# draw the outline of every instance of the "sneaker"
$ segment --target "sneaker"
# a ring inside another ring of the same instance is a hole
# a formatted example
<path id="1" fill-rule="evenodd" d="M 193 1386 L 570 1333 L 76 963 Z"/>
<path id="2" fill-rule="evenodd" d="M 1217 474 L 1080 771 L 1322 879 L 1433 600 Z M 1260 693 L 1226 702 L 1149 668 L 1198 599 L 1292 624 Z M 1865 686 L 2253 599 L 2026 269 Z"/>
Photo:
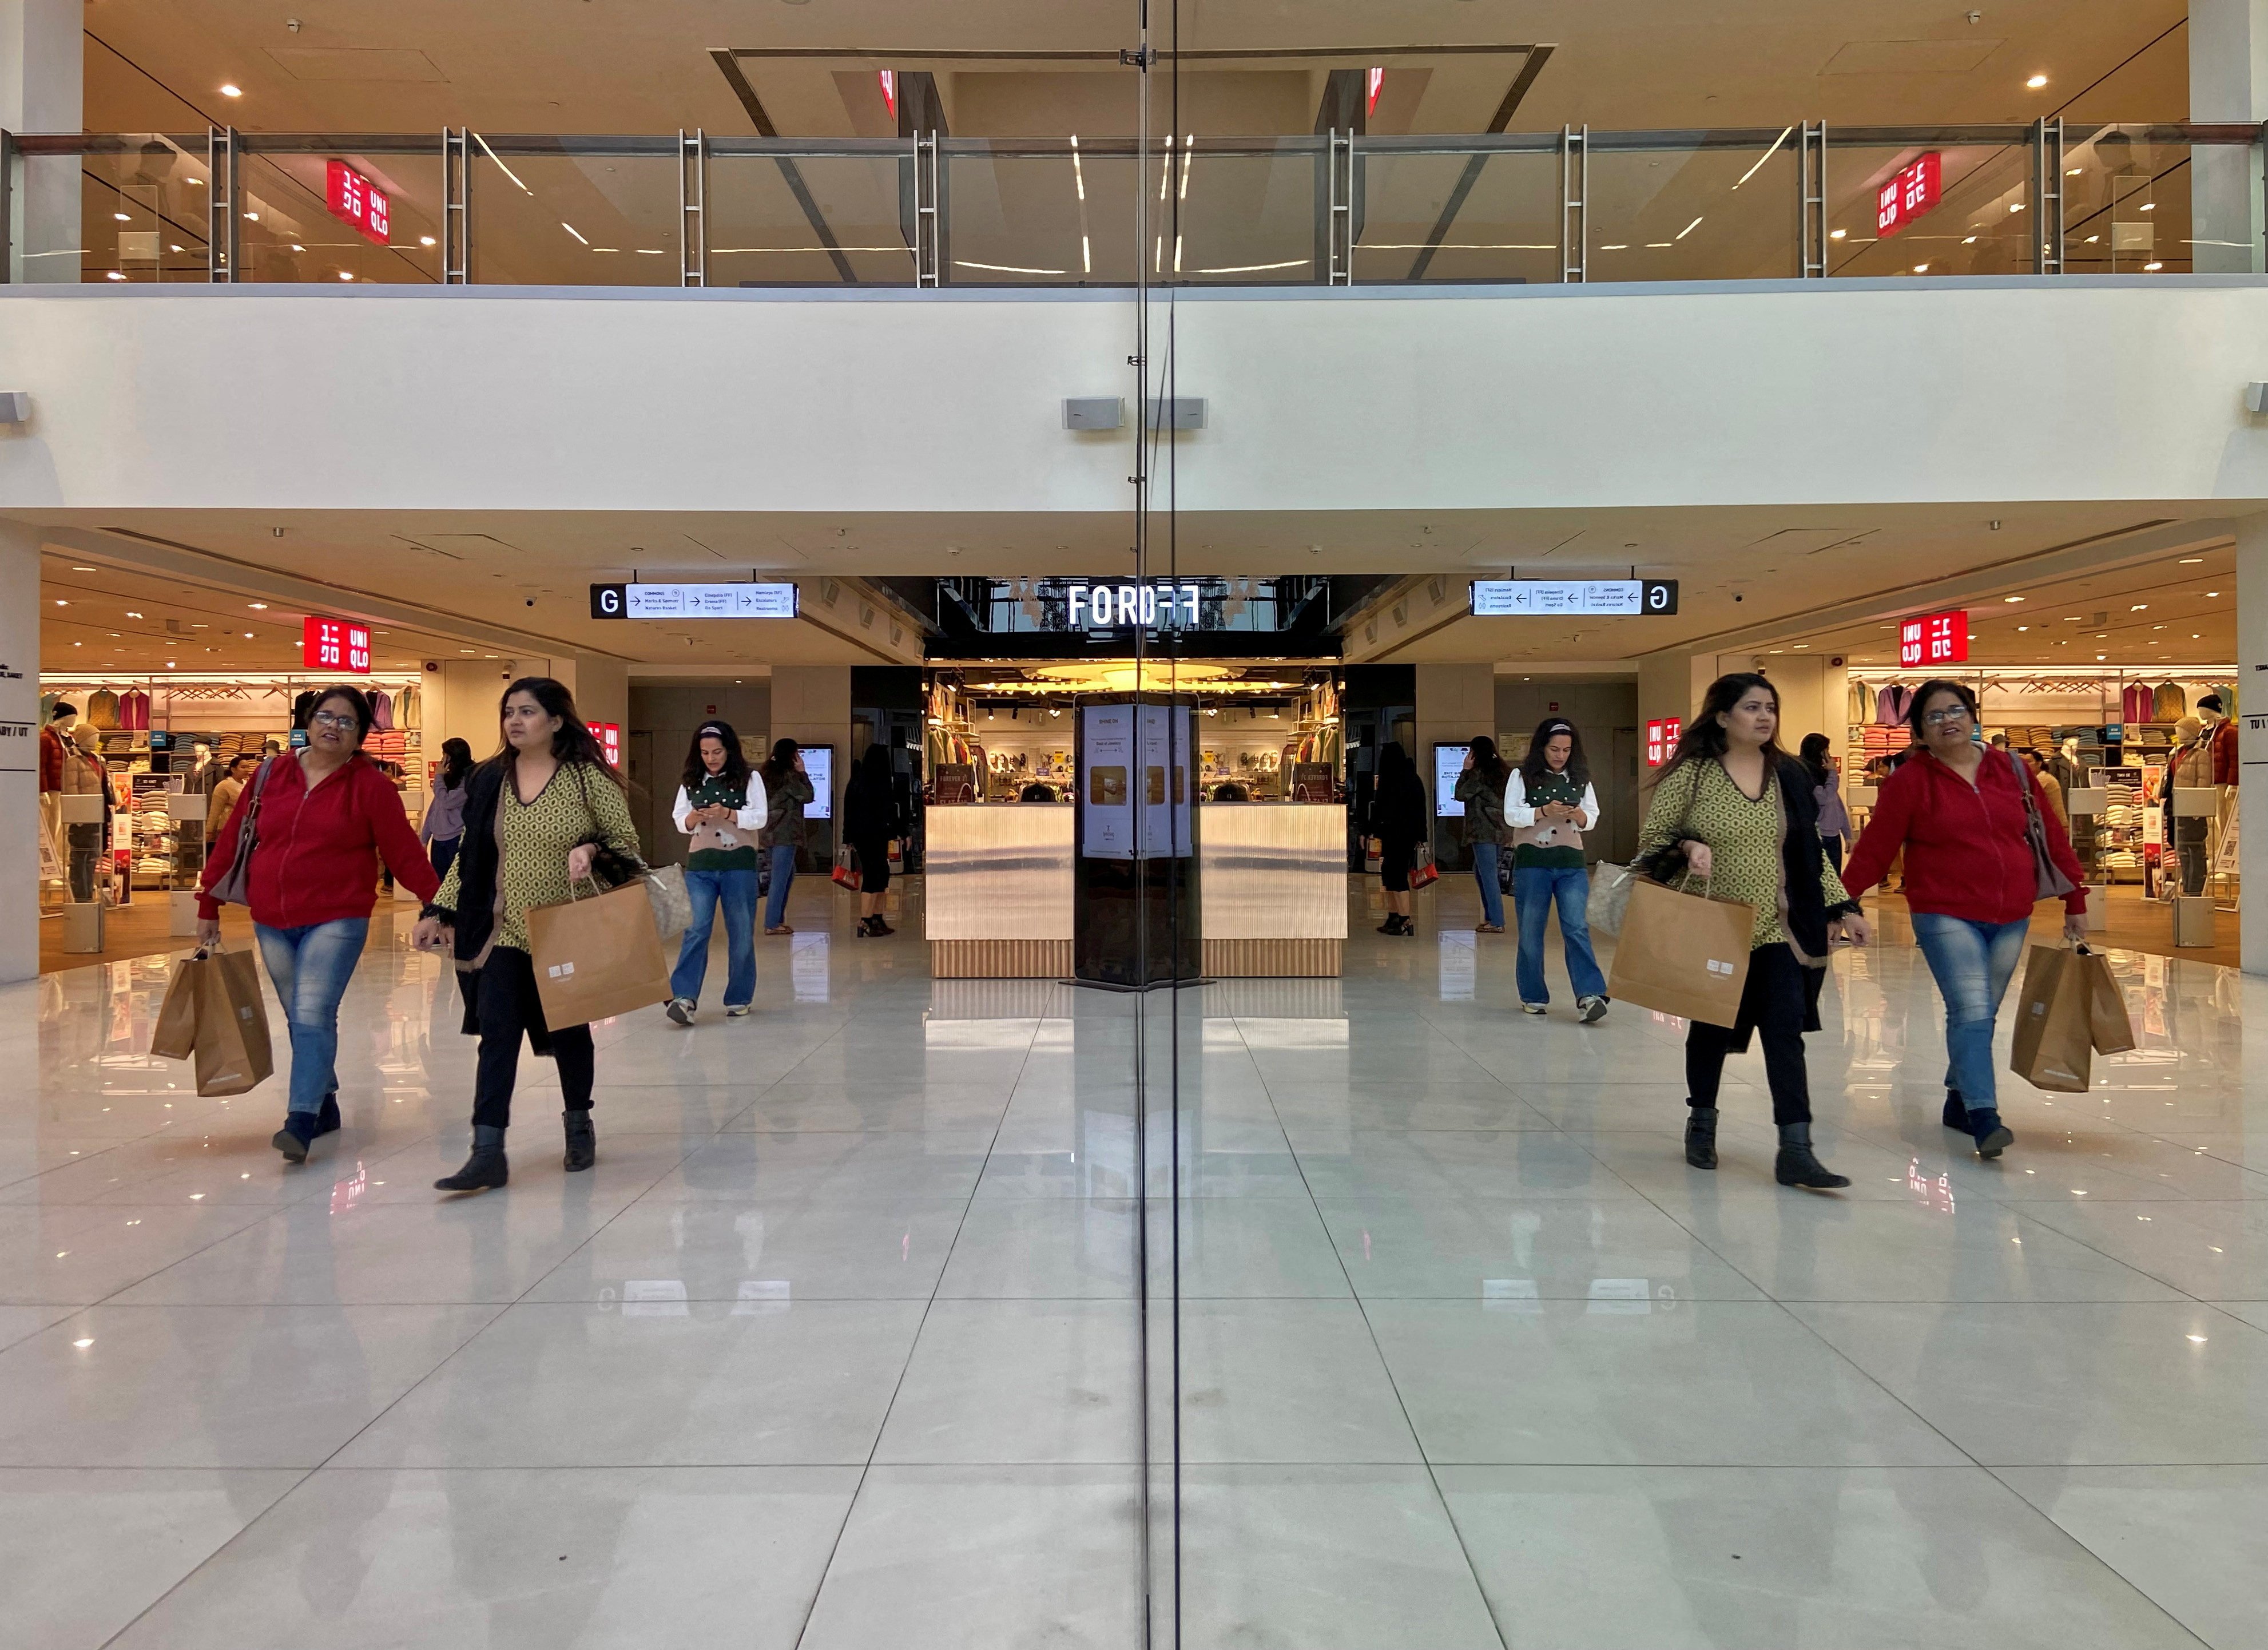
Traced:
<path id="1" fill-rule="evenodd" d="M 1590 996 L 1581 999 L 1579 1005 L 1579 1022 L 1587 1025 L 1594 1024 L 1605 1017 L 1609 1005 L 1609 999 L 1603 996 Z"/>
<path id="2" fill-rule="evenodd" d="M 666 1005 L 666 1012 L 669 1019 L 681 1026 L 690 1027 L 696 1023 L 696 1005 L 693 998 L 673 998 Z"/>
<path id="3" fill-rule="evenodd" d="M 747 1017 L 751 1012 L 751 1005 L 743 1004 L 737 1005 L 727 1005 L 725 1011 L 726 1018 L 738 1018 Z"/>
<path id="4" fill-rule="evenodd" d="M 1525 1014 L 1543 1017 L 1547 1012 L 1545 1005 L 1524 1002 L 1521 1004 L 1521 1012 Z"/>
<path id="5" fill-rule="evenodd" d="M 792 925 L 783 924 L 777 926 L 769 926 L 764 931 L 767 937 L 791 936 L 796 932 Z"/>

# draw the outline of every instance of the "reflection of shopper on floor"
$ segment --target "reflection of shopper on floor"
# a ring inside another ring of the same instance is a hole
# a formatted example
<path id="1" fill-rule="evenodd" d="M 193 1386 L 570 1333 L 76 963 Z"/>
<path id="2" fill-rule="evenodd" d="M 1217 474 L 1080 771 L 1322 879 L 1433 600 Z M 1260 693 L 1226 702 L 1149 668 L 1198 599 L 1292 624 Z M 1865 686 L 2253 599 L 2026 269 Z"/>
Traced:
<path id="1" fill-rule="evenodd" d="M 1475 875 L 1480 889 L 1484 917 L 1476 930 L 1484 933 L 1502 933 L 1505 928 L 1501 898 L 1500 855 L 1513 844 L 1504 810 L 1504 798 L 1512 771 L 1490 736 L 1477 735 L 1471 740 L 1453 797 L 1465 806 L 1465 835 L 1473 854 Z"/>
<path id="2" fill-rule="evenodd" d="M 1864 945 L 1873 931 L 1827 862 L 1819 843 L 1808 773 L 1775 744 L 1780 711 L 1776 688 L 1761 674 L 1740 673 L 1718 679 L 1656 780 L 1638 847 L 1640 860 L 1676 846 L 1714 897 L 1750 904 L 1756 910 L 1749 969 L 1734 1028 L 1690 1021 L 1686 1053 L 1689 1115 L 1685 1153 L 1690 1165 L 1713 1170 L 1720 1074 L 1727 1053 L 1745 1050 L 1751 1031 L 1759 1034 L 1779 1142 L 1775 1176 L 1783 1184 L 1825 1190 L 1851 1184 L 1815 1156 L 1802 1033 L 1818 1028 L 1817 1000 L 1832 933 Z"/>
<path id="3" fill-rule="evenodd" d="M 2066 938 L 2083 939 L 2086 901 L 2081 868 L 2032 773 L 2005 753 L 1976 743 L 1977 699 L 1964 683 L 1934 680 L 1915 692 L 1910 714 L 1922 751 L 1882 784 L 1874 811 L 1850 859 L 1848 886 L 1863 892 L 1882 879 L 1896 852 L 1905 853 L 1904 890 L 1916 936 L 1946 1005 L 1948 1057 L 1943 1122 L 1972 1136 L 1981 1156 L 1995 1158 L 2014 1140 L 1998 1114 L 1992 1042 L 1998 1010 L 2025 944 L 2040 881 L 2029 829 L 2036 817 L 2049 857 L 2073 888 L 2066 899 Z"/>
<path id="4" fill-rule="evenodd" d="M 409 827 L 399 791 L 360 750 L 372 718 L 369 701 L 359 689 L 343 686 L 323 689 L 311 707 L 305 748 L 270 758 L 239 797 L 226 824 L 210 843 L 199 910 L 198 941 L 209 947 L 220 942 L 219 905 L 212 892 L 242 853 L 248 852 L 248 901 L 259 948 L 287 1016 L 292 1054 L 287 1118 L 271 1142 L 290 1162 L 304 1162 L 313 1138 L 339 1128 L 336 1061 L 339 1005 L 366 939 L 380 860 L 420 898 L 431 900 L 440 885 Z"/>
<path id="5" fill-rule="evenodd" d="M 1398 740 L 1388 740 L 1381 748 L 1373 797 L 1371 829 L 1380 838 L 1381 885 L 1389 917 L 1378 932 L 1394 937 L 1413 936 L 1410 880 L 1417 848 L 1426 837 L 1428 823 L 1425 791 L 1415 765 Z"/>
<path id="6" fill-rule="evenodd" d="M 757 896 L 758 838 L 768 814 L 764 784 L 747 765 L 738 734 L 727 723 L 711 720 L 697 730 L 687 755 L 672 814 L 678 828 L 691 838 L 692 848 L 684 873 L 692 911 L 672 976 L 668 1018 L 682 1026 L 694 1025 L 715 916 L 722 908 L 727 939 L 728 970 L 723 998 L 727 1018 L 748 1013 L 757 978 L 753 932 Z"/>
<path id="7" fill-rule="evenodd" d="M 480 1038 L 474 1099 L 472 1153 L 460 1170 L 435 1182 L 438 1190 L 458 1191 L 504 1186 L 510 1174 L 504 1144 L 523 1035 L 537 1055 L 555 1057 L 563 1091 L 566 1170 L 589 1169 L 596 1160 L 592 1116 L 595 1050 L 588 1025 L 549 1027 L 545 1020 L 530 954 L 526 912 L 568 900 L 572 884 L 589 879 L 599 846 L 636 858 L 640 849 L 622 785 L 562 682 L 534 676 L 511 684 L 499 713 L 504 751 L 475 770 L 468 784 L 460 851 L 416 931 L 418 947 L 449 949 L 467 1000 L 462 1030 Z"/>
<path id="8" fill-rule="evenodd" d="M 1538 726 L 1521 764 L 1511 772 L 1504 796 L 1504 816 L 1513 836 L 1513 895 L 1520 938 L 1515 976 L 1522 1008 L 1540 1015 L 1550 999 L 1543 968 L 1544 930 L 1556 903 L 1565 961 L 1583 1024 L 1596 1023 L 1608 1011 L 1605 983 L 1593 953 L 1587 922 L 1588 883 L 1582 835 L 1596 827 L 1600 809 L 1575 728 L 1565 719 L 1551 718 Z"/>
<path id="9" fill-rule="evenodd" d="M 843 808 L 843 839 L 858 852 L 861 868 L 860 918 L 858 932 L 861 936 L 884 937 L 897 932 L 887 924 L 883 915 L 884 897 L 890 878 L 887 855 L 888 843 L 906 833 L 898 803 L 891 754 L 887 746 L 869 744 L 846 784 Z"/>
<path id="10" fill-rule="evenodd" d="M 770 758 L 759 770 L 768 804 L 767 821 L 760 840 L 760 852 L 769 855 L 770 883 L 765 912 L 765 933 L 770 936 L 790 936 L 794 931 L 784 922 L 786 906 L 805 834 L 805 806 L 816 798 L 797 740 L 784 737 L 775 741 Z"/>

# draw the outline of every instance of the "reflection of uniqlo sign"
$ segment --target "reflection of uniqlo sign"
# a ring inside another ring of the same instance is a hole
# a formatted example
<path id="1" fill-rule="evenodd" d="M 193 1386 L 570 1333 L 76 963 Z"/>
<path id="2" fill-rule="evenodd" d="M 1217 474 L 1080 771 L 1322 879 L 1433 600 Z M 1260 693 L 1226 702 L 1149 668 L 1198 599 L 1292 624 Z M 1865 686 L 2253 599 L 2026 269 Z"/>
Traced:
<path id="1" fill-rule="evenodd" d="M 366 674 L 371 670 L 371 632 L 365 625 L 338 619 L 308 615 L 303 624 L 303 665 L 306 669 Z"/>
<path id="2" fill-rule="evenodd" d="M 622 730 L 620 725 L 599 721 L 589 725 L 600 745 L 604 757 L 610 767 L 619 768 L 621 764 L 621 748 Z"/>
<path id="3" fill-rule="evenodd" d="M 1955 610 L 1902 621 L 1900 633 L 1900 665 L 1909 667 L 1963 662 L 1968 659 L 1967 611 Z"/>
<path id="4" fill-rule="evenodd" d="M 1894 234 L 1909 222 L 1933 209 L 1940 200 L 1941 162 L 1939 151 L 1927 151 L 1885 182 L 1878 191 L 1877 232 L 1883 239 Z"/>
<path id="5" fill-rule="evenodd" d="M 347 164 L 333 158 L 327 165 L 327 203 L 332 214 L 354 226 L 366 237 L 380 245 L 387 244 L 390 231 L 390 203 L 386 193 Z"/>
<path id="6" fill-rule="evenodd" d="M 1675 718 L 1649 719 L 1646 728 L 1646 765 L 1651 768 L 1661 766 L 1675 749 L 1682 733 L 1682 724 Z"/>

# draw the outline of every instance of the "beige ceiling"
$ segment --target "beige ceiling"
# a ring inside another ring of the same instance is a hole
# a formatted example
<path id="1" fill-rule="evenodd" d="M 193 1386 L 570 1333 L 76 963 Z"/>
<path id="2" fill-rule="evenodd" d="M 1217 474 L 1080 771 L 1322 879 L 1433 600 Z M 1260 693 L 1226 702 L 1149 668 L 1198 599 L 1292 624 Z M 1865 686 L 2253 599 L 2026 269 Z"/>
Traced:
<path id="1" fill-rule="evenodd" d="M 223 121 L 247 130 L 424 131 L 462 123 L 495 132 L 749 132 L 749 119 L 707 55 L 712 48 L 887 49 L 902 56 L 751 62 L 749 80 L 784 135 L 839 136 L 882 129 L 875 67 L 923 68 L 922 50 L 1114 50 L 1134 44 L 1135 5 L 1006 0 L 946 7 L 908 0 L 396 0 L 384 6 L 307 0 L 249 8 L 231 0 L 89 0 L 86 122 L 94 130 L 179 129 Z M 1729 0 L 1703 8 L 1682 0 L 1403 1 L 1388 8 L 1359 0 L 1218 0 L 1182 8 L 1185 50 L 1344 49 L 1344 66 L 1364 65 L 1367 48 L 1550 42 L 1557 50 L 1514 122 L 1519 130 L 1774 125 L 1810 117 L 1838 124 L 2026 121 L 2053 112 L 2088 119 L 2166 120 L 2186 114 L 2186 42 L 2181 0 L 1985 0 L 1974 24 L 1942 0 L 1830 5 L 1810 0 Z M 1132 130 L 1134 110 L 1127 71 L 1108 67 L 934 64 L 955 133 L 992 136 Z M 1183 110 L 1189 130 L 1248 133 L 1311 131 L 1322 74 L 1336 59 L 1312 65 L 1259 62 L 1189 67 Z M 1390 55 L 1379 129 L 1470 133 L 1484 129 L 1517 67 L 1512 58 Z"/>

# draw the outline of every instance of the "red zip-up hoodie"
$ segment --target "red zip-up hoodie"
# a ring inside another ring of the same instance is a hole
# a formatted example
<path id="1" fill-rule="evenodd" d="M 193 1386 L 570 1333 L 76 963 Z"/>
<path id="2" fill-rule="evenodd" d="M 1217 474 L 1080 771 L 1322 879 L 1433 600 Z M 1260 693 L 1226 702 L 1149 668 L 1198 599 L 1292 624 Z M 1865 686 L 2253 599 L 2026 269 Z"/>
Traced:
<path id="1" fill-rule="evenodd" d="M 1874 813 L 1844 869 L 1844 882 L 1854 894 L 1877 886 L 1903 846 L 1904 893 L 1911 910 L 1998 924 L 2029 918 L 2036 902 L 2036 873 L 2027 836 L 2027 814 L 2021 784 L 2030 788 L 2043 821 L 2051 858 L 2075 887 L 2064 901 L 2069 915 L 2085 912 L 2084 875 L 2063 826 L 2042 798 L 2036 780 L 2004 751 L 1986 752 L 1973 786 L 1926 751 L 1918 753 L 1882 783 Z"/>
<path id="2" fill-rule="evenodd" d="M 439 880 L 408 821 L 400 795 L 387 777 L 359 753 L 310 792 L 295 754 L 281 753 L 270 759 L 250 869 L 250 909 L 254 922 L 265 927 L 291 928 L 369 916 L 375 905 L 379 856 L 400 881 L 428 903 L 438 891 Z M 201 881 L 200 916 L 217 919 L 221 908 L 210 891 L 229 869 L 256 786 L 248 782 L 212 845 Z"/>

